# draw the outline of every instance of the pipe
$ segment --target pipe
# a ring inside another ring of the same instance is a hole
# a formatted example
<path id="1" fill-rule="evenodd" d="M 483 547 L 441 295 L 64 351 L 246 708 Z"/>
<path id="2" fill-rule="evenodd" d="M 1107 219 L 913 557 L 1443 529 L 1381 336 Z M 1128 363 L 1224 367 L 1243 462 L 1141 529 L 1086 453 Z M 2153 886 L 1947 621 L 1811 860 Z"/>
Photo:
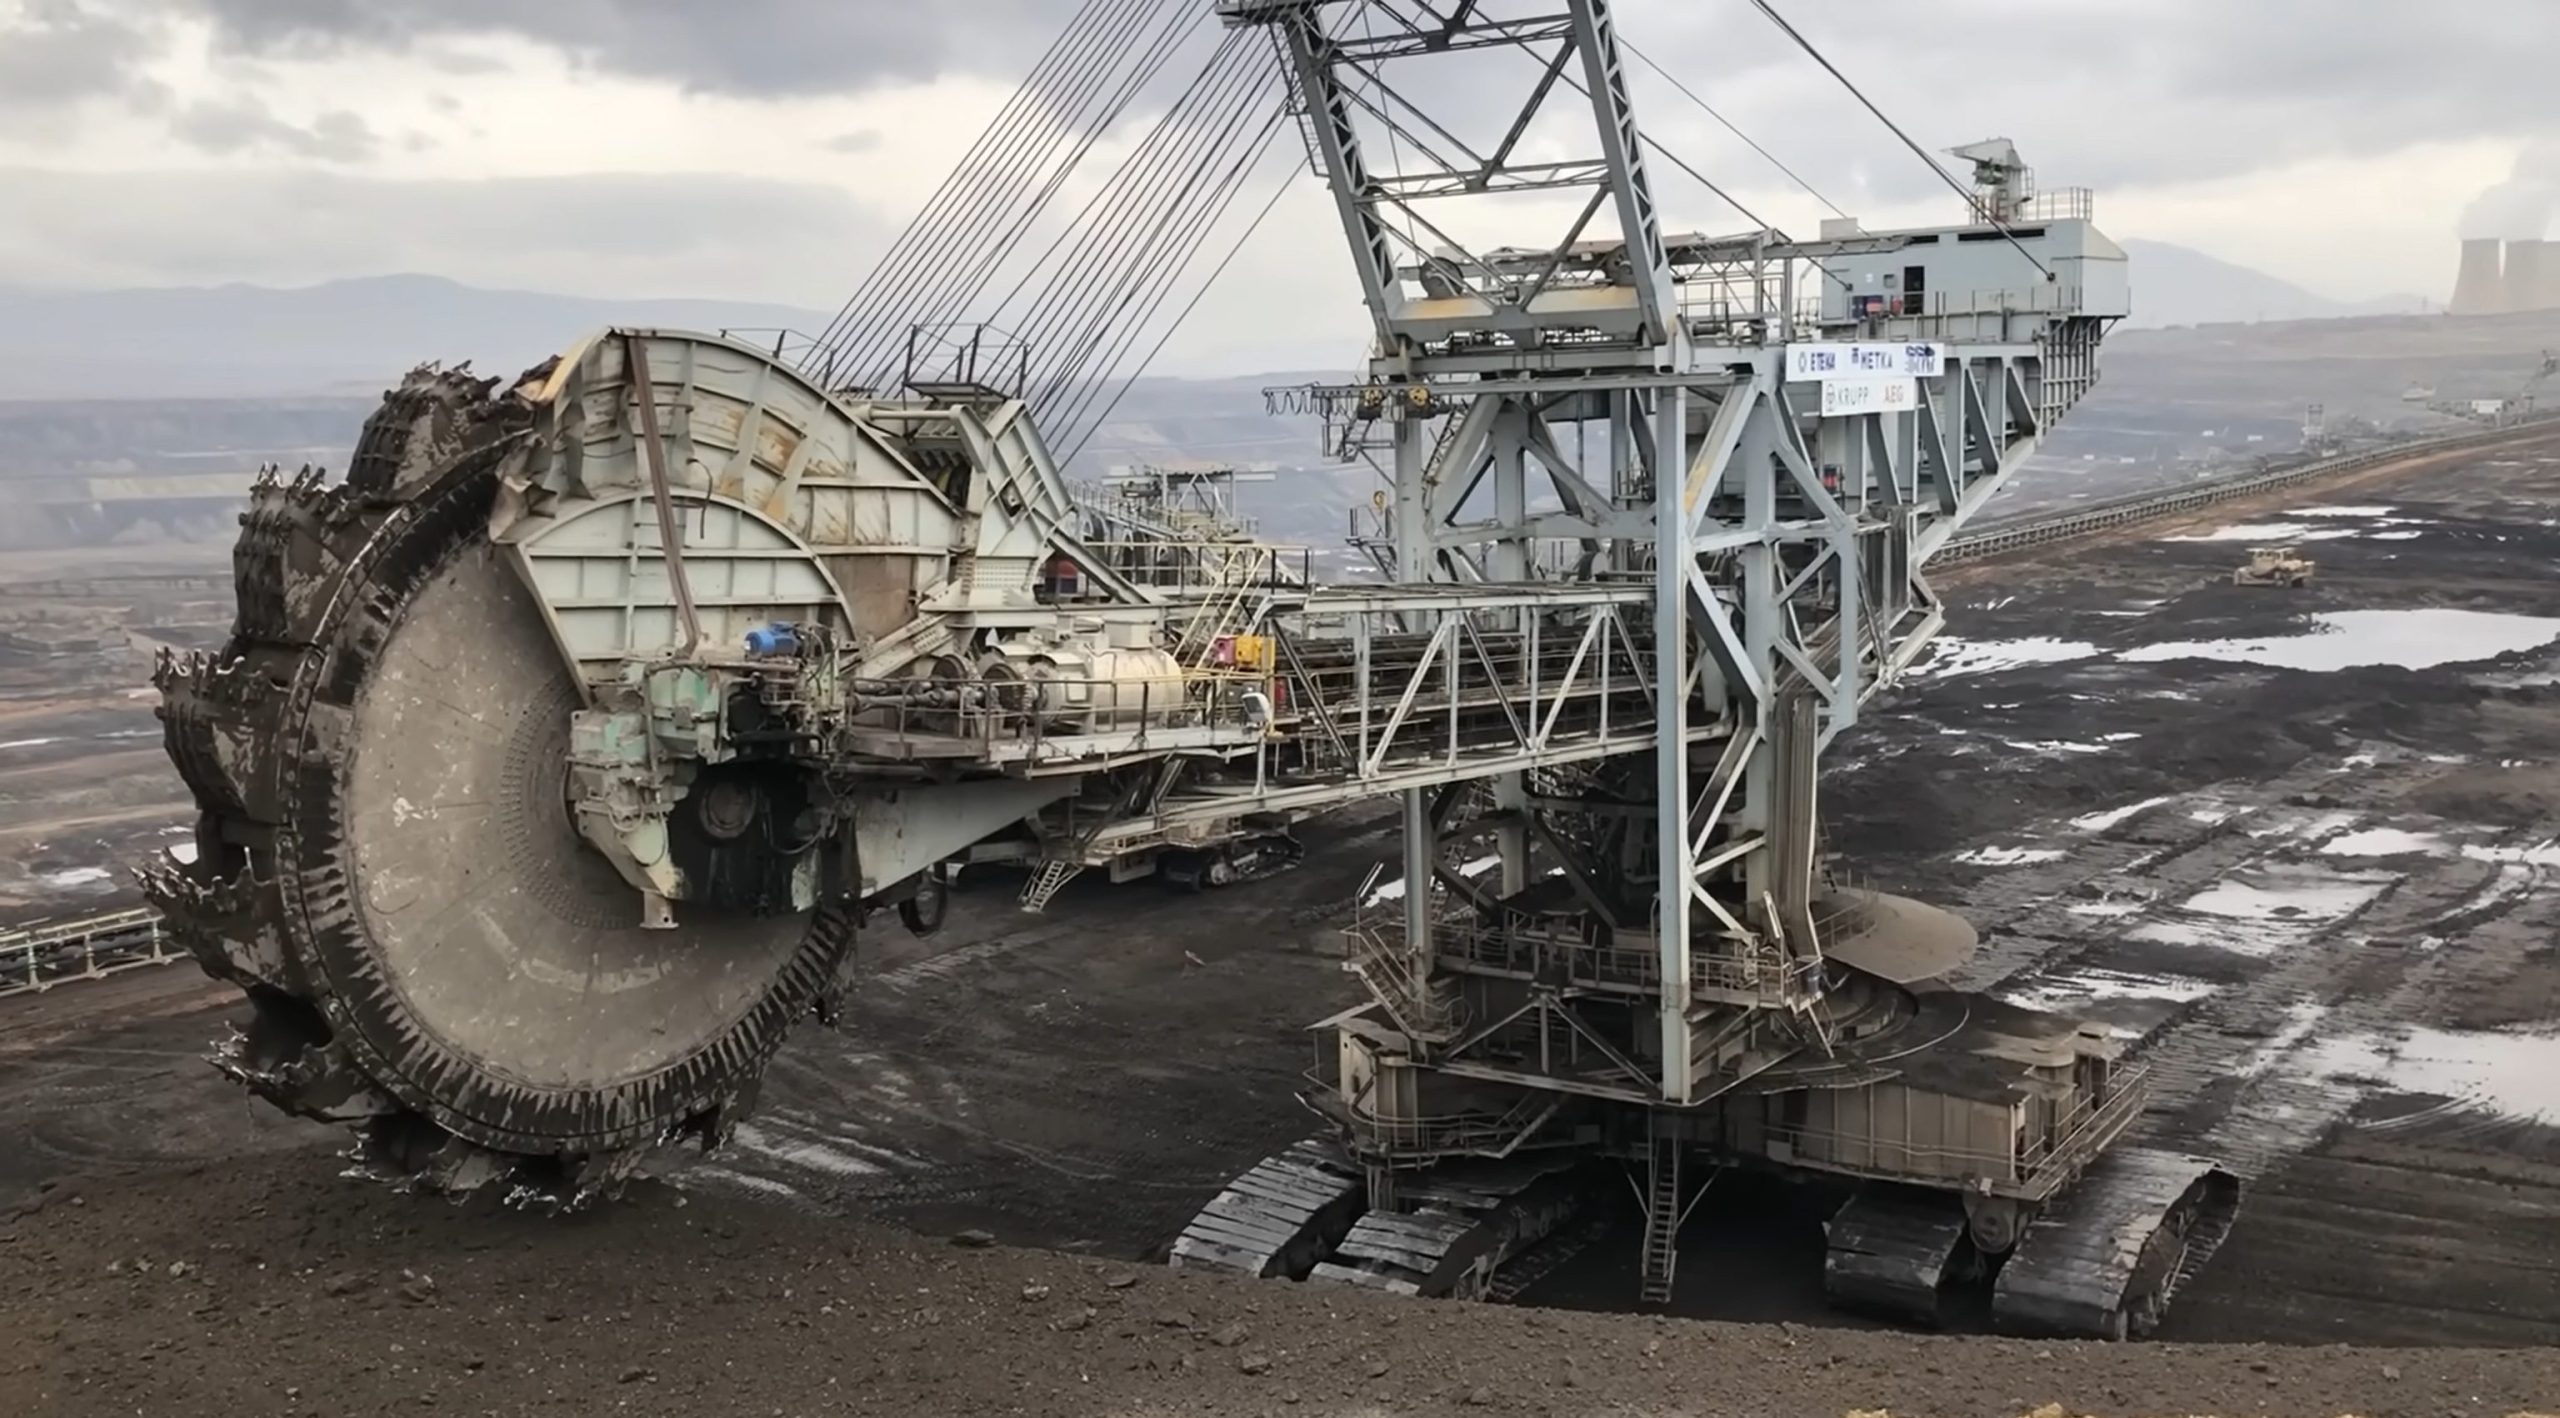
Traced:
<path id="1" fill-rule="evenodd" d="M 627 334 L 625 344 L 641 422 L 646 465 L 662 541 L 662 553 L 685 632 L 685 639 L 674 658 L 682 662 L 692 659 L 701 645 L 704 630 L 690 592 L 689 579 L 683 560 L 680 524 L 673 507 L 663 442 L 658 421 L 654 386 L 643 337 Z"/>

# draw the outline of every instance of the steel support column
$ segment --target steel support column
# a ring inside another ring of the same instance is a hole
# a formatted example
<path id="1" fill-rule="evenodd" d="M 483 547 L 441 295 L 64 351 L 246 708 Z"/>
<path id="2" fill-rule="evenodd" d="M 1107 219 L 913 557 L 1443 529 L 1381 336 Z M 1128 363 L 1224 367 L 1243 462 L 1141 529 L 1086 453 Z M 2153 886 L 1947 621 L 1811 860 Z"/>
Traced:
<path id="1" fill-rule="evenodd" d="M 1688 820 L 1689 787 L 1687 734 L 1689 669 L 1692 660 L 1687 609 L 1690 570 L 1695 563 L 1684 500 L 1685 480 L 1670 471 L 1687 467 L 1687 389 L 1675 385 L 1656 393 L 1651 430 L 1655 528 L 1654 617 L 1657 674 L 1655 839 L 1657 856 L 1656 907 L 1661 994 L 1659 1012 L 1662 1095 L 1674 1105 L 1690 1102 L 1695 1071 L 1690 1020 L 1691 890 L 1694 868 Z"/>

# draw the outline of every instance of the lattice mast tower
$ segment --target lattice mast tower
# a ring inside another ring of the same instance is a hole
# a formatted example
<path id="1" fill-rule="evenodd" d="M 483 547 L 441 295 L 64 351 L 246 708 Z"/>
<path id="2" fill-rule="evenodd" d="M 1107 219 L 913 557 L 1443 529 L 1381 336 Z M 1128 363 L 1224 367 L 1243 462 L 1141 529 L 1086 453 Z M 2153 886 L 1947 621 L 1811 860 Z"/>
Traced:
<path id="1" fill-rule="evenodd" d="M 1364 381 L 1315 391 L 1336 447 L 1391 449 L 1394 555 L 1401 580 L 1465 582 L 1511 599 L 1478 615 L 1524 637 L 1542 590 L 1533 544 L 1562 539 L 1581 548 L 1553 577 L 1611 595 L 1655 709 L 1650 751 L 1561 772 L 1499 774 L 1476 822 L 1500 843 L 1499 890 L 1448 870 L 1442 844 L 1470 801 L 1456 784 L 1403 794 L 1407 881 L 1399 928 L 1354 948 L 1376 999 L 1343 1019 L 1333 1107 L 1372 1166 L 1373 1204 L 1403 1165 L 1527 1146 L 1584 1099 L 1675 1111 L 1705 1103 L 1801 1049 L 1827 1047 L 1838 1019 L 1817 856 L 1817 768 L 1823 751 L 1941 628 L 1924 563 L 1999 487 L 2090 383 L 2101 330 L 2124 311 L 2122 256 L 2078 215 L 2032 227 L 2014 150 L 2002 145 L 1963 229 L 1872 235 L 1843 222 L 1809 243 L 1767 228 L 1728 238 L 1666 236 L 1610 3 L 1584 0 L 1517 17 L 1492 4 L 1433 8 L 1327 0 L 1225 0 L 1230 23 L 1268 27 L 1285 56 L 1311 153 L 1330 190 L 1376 331 Z M 1534 245 L 1467 243 L 1462 210 L 1527 193 L 1557 220 Z M 1522 952 L 1520 937 L 1561 916 L 1600 951 Z M 1448 110 L 1486 105 L 1509 99 L 1478 142 Z M 1597 443 L 1606 465 L 1567 453 Z"/>

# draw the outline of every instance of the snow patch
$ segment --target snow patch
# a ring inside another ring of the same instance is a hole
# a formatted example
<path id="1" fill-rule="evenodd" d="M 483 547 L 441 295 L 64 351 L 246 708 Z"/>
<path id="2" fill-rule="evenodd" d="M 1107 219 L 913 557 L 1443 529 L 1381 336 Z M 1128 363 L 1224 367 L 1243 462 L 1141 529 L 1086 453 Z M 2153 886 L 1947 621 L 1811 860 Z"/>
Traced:
<path id="1" fill-rule="evenodd" d="M 1403 899 L 1406 889 L 1405 879 L 1400 877 L 1380 884 L 1363 897 L 1361 903 L 1364 908 L 1377 906 Z M 1501 858 L 1498 854 L 1471 860 L 1460 865 L 1457 870 L 1461 876 L 1472 878 L 1501 866 Z"/>
<path id="2" fill-rule="evenodd" d="M 2288 522 L 2236 524 L 2197 534 L 2167 537 L 2161 540 L 2176 542 L 2230 542 L 2234 541 L 2275 542 L 2304 539 L 2316 530 L 2311 524 Z"/>
<path id="3" fill-rule="evenodd" d="M 2512 1119 L 2546 1123 L 2560 1120 L 2560 1035 L 2547 1032 L 2455 1031 L 2414 1027 L 2403 1036 L 2351 1035 L 2324 1040 L 2311 1051 L 2311 1066 L 2326 1082 L 2369 1080 L 2396 1091 L 2440 1096 Z"/>
<path id="4" fill-rule="evenodd" d="M 2076 829 L 2088 832 L 2101 832 L 2109 830 L 2149 809 L 2173 801 L 2169 795 L 2144 800 L 2115 809 L 2085 815 L 2072 819 L 2070 825 Z"/>
<path id="5" fill-rule="evenodd" d="M 2141 925 L 2131 932 L 2131 939 L 2225 951 L 2254 959 L 2269 958 L 2289 948 L 2304 945 L 2328 927 L 2364 908 L 2399 878 L 2381 873 L 2334 873 L 2298 870 L 2257 872 L 2252 880 L 2226 879 L 2184 900 L 2167 917 Z"/>
<path id="6" fill-rule="evenodd" d="M 2126 662 L 2153 663 L 2185 659 L 2215 660 L 2321 672 L 2386 665 L 2416 670 L 2492 659 L 2548 644 L 2560 635 L 2560 619 L 2445 608 L 2333 612 L 2313 617 L 2314 630 L 2305 635 L 2159 644 L 2120 653 Z"/>
<path id="7" fill-rule="evenodd" d="M 1914 678 L 1947 679 L 2002 671 L 2029 666 L 2071 662 L 2095 657 L 2100 653 L 2094 643 L 2039 637 L 1992 641 L 1969 641 L 1960 637 L 1942 636 L 1934 643 L 1930 655 L 1911 671 Z"/>
<path id="8" fill-rule="evenodd" d="M 1961 854 L 1955 859 L 1960 863 L 1989 866 L 2010 866 L 2055 861 L 2064 858 L 2068 853 L 2059 849 L 2042 849 L 2011 847 L 1983 847 Z"/>
<path id="9" fill-rule="evenodd" d="M 2467 845 L 2461 848 L 2461 855 L 2470 860 L 2499 865 L 2515 865 L 2542 868 L 2560 868 L 2560 839 L 2524 847 L 2488 847 Z"/>
<path id="10" fill-rule="evenodd" d="M 2346 834 L 2325 844 L 2321 850 L 2328 855 L 2359 857 L 2374 857 L 2442 852 L 2446 845 L 2441 835 L 2386 828 L 2372 828 Z"/>

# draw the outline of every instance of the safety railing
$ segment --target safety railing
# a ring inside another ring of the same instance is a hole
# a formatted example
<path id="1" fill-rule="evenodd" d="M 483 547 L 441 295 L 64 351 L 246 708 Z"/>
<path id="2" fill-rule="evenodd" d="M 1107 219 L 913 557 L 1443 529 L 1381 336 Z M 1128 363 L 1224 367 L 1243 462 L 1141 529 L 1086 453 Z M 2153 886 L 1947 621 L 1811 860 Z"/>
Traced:
<path id="1" fill-rule="evenodd" d="M 1065 765 L 1122 754 L 1253 745 L 1267 733 L 1271 715 L 1268 678 L 1242 673 L 1170 672 L 1104 679 L 1010 674 L 967 679 L 930 679 L 864 686 L 843 733 L 859 753 L 913 761 L 957 759 L 1031 765 Z"/>
<path id="2" fill-rule="evenodd" d="M 2087 1094 L 2049 1129 L 2023 1136 L 2015 1148 L 2005 1151 L 1928 1144 L 1905 1136 L 1766 1124 L 1756 1129 L 1759 1138 L 1784 1146 L 1783 1161 L 1849 1174 L 1891 1179 L 1928 1175 L 1979 1184 L 2000 1195 L 2040 1201 L 2058 1192 L 2123 1132 L 2146 1103 L 2149 1082 L 2147 1065 L 2116 1065 L 2102 1091 Z"/>
<path id="3" fill-rule="evenodd" d="M 42 992 L 67 983 L 104 978 L 127 971 L 189 958 L 186 949 L 172 938 L 160 914 L 148 909 L 138 909 L 0 934 L 0 997 Z"/>
<path id="4" fill-rule="evenodd" d="M 1507 1111 L 1480 1110 L 1425 1117 L 1389 1117 L 1344 1096 L 1322 1066 L 1304 1075 L 1309 1086 L 1301 1095 L 1314 1109 L 1348 1128 L 1355 1149 L 1383 1160 L 1416 1163 L 1436 1157 L 1463 1155 L 1505 1157 L 1527 1142 L 1565 1104 L 1566 1094 L 1536 1091 L 1524 1092 Z"/>
<path id="5" fill-rule="evenodd" d="M 1903 293 L 1827 293 L 1821 323 L 1835 332 L 1852 327 L 1870 336 L 1881 336 L 1890 322 L 1899 336 L 1915 335 L 1932 339 L 2025 342 L 2051 321 L 2082 315 L 2086 311 L 2083 286 L 2058 284 L 2012 288 L 1925 291 L 1916 297 Z"/>
<path id="6" fill-rule="evenodd" d="M 2094 192 L 2088 187 L 2065 187 L 2041 190 L 2011 203 L 2007 212 L 1996 217 L 2002 224 L 2012 226 L 2050 221 L 2094 219 Z M 1995 219 L 1993 208 L 1989 203 L 1978 201 L 1973 204 L 1977 218 L 1987 223 Z"/>
<path id="7" fill-rule="evenodd" d="M 1556 973 L 1577 987 L 1636 995 L 1659 995 L 1662 978 L 1660 953 L 1656 945 L 1622 946 L 1585 935 L 1520 924 L 1521 916 L 1489 918 L 1474 912 L 1453 912 L 1434 920 L 1434 953 L 1457 968 L 1476 968 L 1528 979 Z M 1724 995 L 1761 997 L 1774 1004 L 1801 993 L 1819 967 L 1815 961 L 1790 959 L 1773 941 L 1743 942 L 1713 936 L 1693 941 L 1688 968 L 1692 988 Z"/>

